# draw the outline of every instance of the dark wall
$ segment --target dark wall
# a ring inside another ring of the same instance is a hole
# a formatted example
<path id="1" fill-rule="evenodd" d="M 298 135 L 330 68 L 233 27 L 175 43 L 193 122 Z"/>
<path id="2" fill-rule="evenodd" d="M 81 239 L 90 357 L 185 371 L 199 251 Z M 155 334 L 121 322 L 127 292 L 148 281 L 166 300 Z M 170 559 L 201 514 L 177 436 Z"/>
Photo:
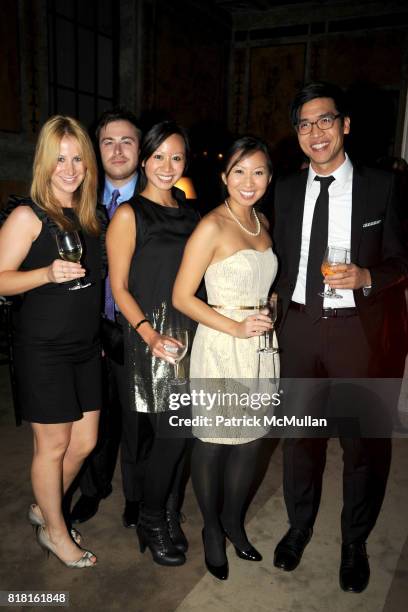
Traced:
<path id="1" fill-rule="evenodd" d="M 20 99 L 19 45 L 18 26 L 18 6 L 16 2 L 12 0 L 3 0 L 1 8 L 2 13 L 2 17 L 0 21 L 0 56 L 2 59 L 0 62 L 0 85 L 1 97 L 0 130 L 15 132 L 19 132 L 21 128 Z"/>
<path id="2" fill-rule="evenodd" d="M 352 131 L 348 146 L 354 157 L 372 163 L 379 157 L 400 154 L 407 88 L 408 42 L 408 7 L 403 3 L 353 2 L 308 3 L 308 9 L 292 4 L 275 10 L 235 15 L 219 10 L 211 0 L 118 0 L 115 15 L 122 21 L 113 41 L 112 80 L 117 85 L 105 103 L 124 102 L 142 118 L 144 128 L 163 117 L 172 117 L 190 129 L 195 155 L 190 169 L 206 201 L 217 199 L 216 184 L 222 161 L 221 155 L 233 135 L 250 131 L 267 139 L 272 147 L 277 167 L 283 170 L 298 166 L 301 161 L 295 135 L 289 123 L 288 110 L 292 97 L 305 80 L 321 78 L 334 81 L 349 91 L 352 111 Z M 47 23 L 47 8 L 54 5 L 43 0 L 3 0 L 0 27 L 0 146 L 5 153 L 0 160 L 0 195 L 29 182 L 33 147 L 38 129 L 49 113 L 64 110 L 52 105 L 52 40 Z M 79 116 L 85 123 L 101 109 L 99 102 L 85 115 L 81 116 L 81 104 L 77 104 Z M 62 50 L 65 57 L 75 56 L 76 50 L 68 46 Z"/>
<path id="3" fill-rule="evenodd" d="M 320 12 L 293 7 L 279 13 L 267 12 L 265 18 L 272 27 L 263 28 L 259 13 L 247 16 L 245 30 L 242 17 L 236 20 L 234 35 L 233 68 L 230 91 L 231 101 L 230 125 L 242 132 L 249 130 L 262 136 L 272 145 L 276 165 L 284 171 L 300 165 L 301 161 L 295 135 L 289 120 L 289 102 L 303 83 L 312 80 L 326 80 L 335 82 L 347 91 L 352 119 L 351 135 L 348 141 L 349 150 L 355 159 L 372 164 L 381 156 L 400 156 L 407 90 L 408 38 L 408 11 L 402 15 L 389 10 L 389 14 L 370 16 L 370 12 L 385 11 L 372 3 L 362 7 L 355 3 L 355 18 L 352 3 L 333 3 L 321 7 Z"/>

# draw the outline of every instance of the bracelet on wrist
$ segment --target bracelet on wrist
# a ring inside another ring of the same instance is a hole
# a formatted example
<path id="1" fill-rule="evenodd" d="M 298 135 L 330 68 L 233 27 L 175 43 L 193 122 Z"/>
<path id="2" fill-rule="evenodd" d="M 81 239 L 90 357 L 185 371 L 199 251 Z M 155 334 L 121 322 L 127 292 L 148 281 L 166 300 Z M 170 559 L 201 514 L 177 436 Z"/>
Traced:
<path id="1" fill-rule="evenodd" d="M 149 323 L 151 322 L 147 319 L 145 318 L 141 320 L 134 326 L 135 331 L 137 331 L 140 326 L 144 323 Z"/>

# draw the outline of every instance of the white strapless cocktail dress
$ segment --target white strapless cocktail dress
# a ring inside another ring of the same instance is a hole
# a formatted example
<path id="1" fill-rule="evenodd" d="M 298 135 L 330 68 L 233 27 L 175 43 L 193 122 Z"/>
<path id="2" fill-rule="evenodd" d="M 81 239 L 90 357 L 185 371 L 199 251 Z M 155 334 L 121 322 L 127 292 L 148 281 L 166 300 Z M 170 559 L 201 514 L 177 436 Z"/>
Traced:
<path id="1" fill-rule="evenodd" d="M 194 436 L 206 442 L 233 444 L 246 443 L 265 435 L 269 429 L 263 416 L 272 414 L 272 406 L 257 406 L 260 401 L 260 394 L 264 394 L 264 404 L 267 396 L 276 393 L 279 376 L 279 355 L 264 354 L 256 352 L 264 339 L 259 337 L 241 339 L 199 324 L 194 339 L 191 355 L 190 369 L 191 391 L 196 391 L 195 397 L 200 397 L 200 405 L 192 406 L 192 416 L 207 417 L 206 426 L 201 423 L 192 427 Z M 209 266 L 204 276 L 209 304 L 222 314 L 239 322 L 256 311 L 260 299 L 267 297 L 277 271 L 277 259 L 271 248 L 264 251 L 245 249 Z M 273 342 L 277 346 L 276 335 Z"/>

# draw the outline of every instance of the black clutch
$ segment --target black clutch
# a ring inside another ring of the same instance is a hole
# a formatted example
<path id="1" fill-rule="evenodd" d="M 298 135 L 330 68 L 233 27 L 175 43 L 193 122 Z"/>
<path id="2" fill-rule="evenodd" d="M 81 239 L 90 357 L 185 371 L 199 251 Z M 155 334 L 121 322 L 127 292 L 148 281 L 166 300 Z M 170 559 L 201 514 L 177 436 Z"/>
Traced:
<path id="1" fill-rule="evenodd" d="M 101 337 L 103 350 L 108 357 L 120 365 L 124 365 L 124 345 L 123 328 L 118 322 L 110 320 L 106 316 L 102 315 L 101 320 Z"/>

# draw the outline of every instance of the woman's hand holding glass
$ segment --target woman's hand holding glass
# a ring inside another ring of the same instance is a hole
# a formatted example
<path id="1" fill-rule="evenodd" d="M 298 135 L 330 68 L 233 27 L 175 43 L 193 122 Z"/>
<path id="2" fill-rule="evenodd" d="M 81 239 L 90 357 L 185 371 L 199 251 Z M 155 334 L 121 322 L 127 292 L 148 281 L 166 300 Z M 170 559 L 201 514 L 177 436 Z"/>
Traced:
<path id="1" fill-rule="evenodd" d="M 257 351 L 259 353 L 271 354 L 275 354 L 279 351 L 274 345 L 274 326 L 277 319 L 278 311 L 278 296 L 275 292 L 268 297 L 259 300 L 260 312 L 269 316 L 272 322 L 271 329 L 264 334 L 263 342 L 263 346 L 260 346 Z"/>
<path id="2" fill-rule="evenodd" d="M 270 317 L 259 312 L 255 314 L 250 315 L 240 322 L 236 322 L 235 329 L 233 335 L 238 338 L 244 339 L 247 338 L 260 336 L 272 328 L 272 322 Z"/>
<path id="3" fill-rule="evenodd" d="M 47 274 L 48 282 L 55 283 L 62 283 L 70 281 L 79 279 L 85 276 L 85 269 L 78 263 L 74 263 L 65 261 L 61 259 L 56 259 L 48 266 L 47 270 Z"/>
<path id="4" fill-rule="evenodd" d="M 154 334 L 151 339 L 147 343 L 151 352 L 154 356 L 164 360 L 174 365 L 175 360 L 174 357 L 175 353 L 179 348 L 183 347 L 183 344 L 175 338 L 165 334 L 159 334 L 158 332 L 154 332 Z"/>
<path id="5" fill-rule="evenodd" d="M 166 330 L 167 337 L 172 341 L 170 345 L 167 341 L 164 347 L 173 357 L 174 377 L 171 382 L 174 384 L 185 384 L 188 380 L 182 376 L 180 376 L 179 365 L 187 353 L 189 341 L 189 333 L 187 329 L 177 328 L 170 328 Z"/>
<path id="6" fill-rule="evenodd" d="M 83 253 L 83 246 L 79 235 L 77 231 L 72 231 L 68 232 L 63 232 L 57 233 L 56 238 L 57 246 L 61 257 L 65 262 L 79 264 Z M 89 287 L 92 283 L 88 282 L 84 283 L 76 277 L 74 285 L 70 286 L 69 291 L 77 290 Z"/>

